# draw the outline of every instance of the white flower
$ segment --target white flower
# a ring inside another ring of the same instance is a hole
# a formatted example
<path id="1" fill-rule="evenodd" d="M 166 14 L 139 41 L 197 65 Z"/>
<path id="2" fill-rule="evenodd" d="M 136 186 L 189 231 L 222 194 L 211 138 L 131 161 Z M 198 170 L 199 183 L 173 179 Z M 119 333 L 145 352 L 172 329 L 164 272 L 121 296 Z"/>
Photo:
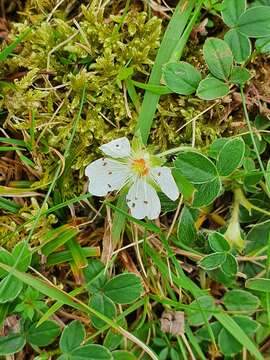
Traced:
<path id="1" fill-rule="evenodd" d="M 144 150 L 140 149 L 136 151 L 132 150 L 129 141 L 126 137 L 123 137 L 105 144 L 100 147 L 103 153 L 109 157 L 99 159 L 93 162 L 86 167 L 85 173 L 89 180 L 89 192 L 94 195 L 99 196 L 106 196 L 109 192 L 121 189 L 128 184 L 129 188 L 126 198 L 127 204 L 131 211 L 131 215 L 138 219 L 142 219 L 147 216 L 150 219 L 155 219 L 159 216 L 161 209 L 160 201 L 155 188 L 159 188 L 172 200 L 176 200 L 179 195 L 179 191 L 171 172 L 170 168 L 164 166 L 160 167 L 160 160 L 154 157 Z"/>

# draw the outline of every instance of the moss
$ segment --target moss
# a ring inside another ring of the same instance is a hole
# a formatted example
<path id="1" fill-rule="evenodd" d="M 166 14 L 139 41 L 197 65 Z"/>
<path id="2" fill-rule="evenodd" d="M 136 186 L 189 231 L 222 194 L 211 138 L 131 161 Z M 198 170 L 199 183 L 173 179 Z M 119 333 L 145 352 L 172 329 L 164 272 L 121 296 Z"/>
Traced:
<path id="1" fill-rule="evenodd" d="M 137 115 L 135 109 L 130 105 L 131 118 L 128 116 L 122 87 L 117 82 L 118 73 L 127 65 L 137 74 L 148 75 L 156 54 L 161 33 L 161 21 L 154 17 L 148 20 L 146 13 L 138 11 L 137 7 L 131 7 L 123 23 L 120 31 L 116 31 L 122 15 L 116 15 L 105 18 L 104 9 L 98 7 L 96 1 L 92 2 L 90 8 L 82 7 L 82 16 L 75 27 L 73 22 L 63 21 L 63 12 L 58 11 L 49 23 L 41 10 L 50 9 L 51 1 L 45 1 L 38 5 L 40 13 L 32 32 L 23 43 L 18 53 L 3 64 L 0 75 L 4 78 L 24 71 L 26 75 L 14 81 L 15 88 L 5 87 L 3 91 L 4 98 L 0 101 L 0 106 L 7 114 L 4 125 L 6 129 L 16 131 L 19 137 L 29 137 L 31 123 L 28 117 L 33 108 L 35 112 L 35 139 L 39 139 L 36 152 L 41 153 L 38 160 L 31 154 L 37 167 L 42 167 L 41 176 L 34 185 L 42 185 L 48 182 L 52 174 L 56 150 L 63 154 L 78 110 L 83 83 L 87 83 L 87 98 L 77 130 L 74 142 L 75 155 L 72 164 L 73 171 L 80 170 L 81 178 L 85 167 L 95 156 L 97 148 L 101 143 L 123 135 L 131 135 L 134 129 Z M 23 22 L 13 24 L 14 34 L 23 31 L 28 25 Z M 49 147 L 49 151 L 44 153 L 41 147 L 42 143 Z M 35 4 L 28 2 L 26 7 L 29 12 Z M 69 186 L 77 188 L 76 184 Z"/>
<path id="2" fill-rule="evenodd" d="M 87 84 L 87 96 L 72 146 L 72 156 L 69 160 L 69 169 L 65 173 L 61 191 L 63 198 L 72 197 L 84 191 L 84 167 L 99 155 L 98 145 L 118 137 L 133 135 L 138 114 L 130 100 L 125 98 L 123 84 L 119 78 L 125 67 L 129 67 L 133 73 L 133 78 L 145 82 L 150 73 L 159 45 L 163 30 L 161 20 L 155 17 L 150 17 L 134 2 L 124 19 L 116 6 L 104 8 L 99 6 L 100 1 L 92 1 L 88 7 L 83 5 L 75 10 L 79 15 L 75 23 L 66 17 L 72 11 L 62 6 L 57 9 L 49 21 L 48 16 L 53 8 L 53 2 L 47 0 L 42 2 L 28 1 L 22 11 L 21 20 L 12 24 L 13 31 L 9 37 L 13 38 L 27 27 L 26 13 L 33 23 L 33 30 L 16 51 L 16 55 L 7 59 L 1 67 L 0 74 L 3 79 L 15 78 L 14 87 L 7 86 L 2 89 L 3 97 L 0 101 L 0 108 L 5 112 L 4 127 L 14 136 L 28 140 L 33 123 L 30 117 L 35 116 L 34 131 L 35 144 L 32 152 L 27 155 L 34 163 L 37 175 L 33 185 L 38 188 L 50 183 L 54 174 L 56 163 L 64 152 L 78 112 L 83 85 Z M 161 98 L 150 138 L 152 143 L 162 150 L 185 143 L 190 143 L 192 132 L 192 124 L 188 125 L 178 132 L 179 128 L 206 109 L 210 104 L 195 98 L 170 95 Z M 208 144 L 226 130 L 228 124 L 220 123 L 225 110 L 219 107 L 199 118 L 196 123 L 196 145 L 202 147 Z M 202 58 L 201 45 L 193 41 L 187 48 L 184 55 L 186 60 L 192 63 L 202 71 L 206 70 Z M 142 100 L 143 91 L 138 91 L 139 98 Z M 118 6 L 125 4 L 117 1 Z"/>

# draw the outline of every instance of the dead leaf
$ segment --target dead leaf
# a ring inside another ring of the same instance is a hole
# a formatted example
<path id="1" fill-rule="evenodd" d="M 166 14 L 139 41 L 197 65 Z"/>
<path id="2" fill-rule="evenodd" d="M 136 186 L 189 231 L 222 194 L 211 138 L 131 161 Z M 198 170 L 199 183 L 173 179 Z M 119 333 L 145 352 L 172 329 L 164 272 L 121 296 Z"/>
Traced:
<path id="1" fill-rule="evenodd" d="M 180 336 L 184 334 L 184 324 L 185 326 L 184 312 L 178 311 L 164 311 L 161 318 L 161 329 L 163 332 L 170 333 L 176 336 Z"/>

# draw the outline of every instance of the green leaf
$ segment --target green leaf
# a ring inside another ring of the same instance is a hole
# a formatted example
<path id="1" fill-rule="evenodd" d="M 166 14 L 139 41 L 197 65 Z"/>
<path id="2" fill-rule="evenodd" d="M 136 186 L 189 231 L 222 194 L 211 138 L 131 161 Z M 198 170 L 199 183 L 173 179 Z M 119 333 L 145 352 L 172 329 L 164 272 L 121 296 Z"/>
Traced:
<path id="1" fill-rule="evenodd" d="M 242 138 L 233 138 L 235 139 L 231 139 L 227 142 L 226 142 L 219 153 L 217 160 L 217 167 L 218 171 L 221 176 L 228 176 L 234 172 L 241 164 L 245 153 L 245 144 Z"/>
<path id="2" fill-rule="evenodd" d="M 62 354 L 61 356 L 56 359 L 58 360 L 75 360 L 68 354 Z M 44 359 L 39 359 L 39 357 L 37 360 L 42 360 Z M 49 360 L 45 358 L 44 360 Z M 37 359 L 33 359 L 35 360 Z M 78 360 L 80 360 L 79 358 Z M 75 359 L 76 360 L 76 357 Z"/>
<path id="3" fill-rule="evenodd" d="M 123 273 L 125 274 L 120 274 L 116 276 L 107 282 L 104 287 L 104 294 L 110 298 L 114 302 L 120 304 L 128 304 L 136 300 L 141 294 L 143 289 L 140 278 L 136 275 L 131 273 Z"/>
<path id="4" fill-rule="evenodd" d="M 196 330 L 196 335 L 203 339 L 203 340 L 212 342 L 212 337 L 211 337 L 207 326 L 205 324 L 204 326 L 197 331 Z M 217 339 L 220 332 L 222 328 L 222 326 L 218 321 L 214 321 L 209 324 L 213 333 L 215 339 Z"/>
<path id="5" fill-rule="evenodd" d="M 247 253 L 251 253 L 249 252 L 257 251 L 267 245 L 268 240 L 268 236 L 265 235 L 270 233 L 270 220 L 264 221 L 266 222 L 256 224 L 252 227 L 247 236 L 246 254 Z"/>
<path id="6" fill-rule="evenodd" d="M 223 40 L 216 38 L 209 38 L 204 42 L 203 50 L 204 58 L 211 73 L 216 77 L 222 80 L 228 79 L 230 74 L 233 63 L 233 55 L 231 50 L 228 44 Z M 198 93 L 202 93 L 201 92 L 198 88 Z"/>
<path id="7" fill-rule="evenodd" d="M 5 356 L 14 354 L 22 350 L 25 345 L 26 341 L 25 337 L 23 334 L 17 333 L 15 334 L 11 334 L 7 336 L 1 336 L 0 339 L 0 355 L 1 355 Z"/>
<path id="8" fill-rule="evenodd" d="M 222 300 L 227 310 L 235 312 L 239 311 L 240 312 L 254 313 L 260 304 L 260 301 L 258 297 L 252 294 L 247 291 L 235 289 L 235 290 L 228 291 L 224 296 Z"/>
<path id="9" fill-rule="evenodd" d="M 238 23 L 238 28 L 237 26 L 238 31 L 247 36 L 256 38 L 270 36 L 270 6 L 259 6 L 257 7 L 252 7 L 245 11 L 240 17 Z"/>
<path id="10" fill-rule="evenodd" d="M 233 335 L 233 337 L 239 341 L 242 345 L 244 347 L 253 355 L 255 359 L 260 360 L 264 360 L 264 358 L 261 354 L 257 347 L 254 343 L 247 335 L 243 329 L 238 325 L 237 321 L 235 321 L 234 317 L 229 316 L 227 313 L 223 312 L 218 312 L 220 313 L 215 313 L 213 314 L 216 319 L 224 326 L 229 333 Z"/>
<path id="11" fill-rule="evenodd" d="M 247 335 L 252 335 L 258 330 L 259 326 L 259 324 L 254 320 L 248 316 L 242 315 L 236 315 L 232 317 L 235 322 L 244 330 Z"/>
<path id="12" fill-rule="evenodd" d="M 211 232 L 208 238 L 209 244 L 212 250 L 216 252 L 226 252 L 230 250 L 230 245 L 222 234 L 217 232 Z"/>
<path id="13" fill-rule="evenodd" d="M 164 193 L 160 192 L 158 192 L 158 196 L 160 200 L 161 205 L 161 209 L 163 213 L 166 213 L 171 212 L 176 210 L 178 206 L 178 201 L 173 201 L 167 197 Z"/>
<path id="14" fill-rule="evenodd" d="M 161 360 L 166 360 L 168 357 L 169 353 L 169 349 L 168 347 L 164 347 L 166 348 L 162 349 L 158 355 L 158 359 Z"/>
<path id="15" fill-rule="evenodd" d="M 37 326 L 37 323 L 32 324 L 28 331 L 27 336 L 27 341 L 31 344 L 35 346 L 45 346 L 49 345 L 54 342 L 54 341 L 58 335 L 59 335 L 61 330 L 59 326 L 56 322 L 49 320 L 43 323 L 39 326 Z"/>
<path id="16" fill-rule="evenodd" d="M 233 68 L 229 81 L 234 84 L 240 85 L 244 85 L 251 77 L 251 75 L 249 71 L 247 69 L 238 67 L 233 67 Z"/>
<path id="17" fill-rule="evenodd" d="M 123 336 L 119 333 L 115 332 L 114 330 L 110 329 L 107 333 L 104 340 L 103 345 L 107 348 L 112 351 L 113 350 L 117 349 L 123 340 Z"/>
<path id="18" fill-rule="evenodd" d="M 87 345 L 74 349 L 70 354 L 70 360 L 113 360 L 112 354 L 111 354 L 109 350 L 104 347 L 100 345 L 92 344 L 88 345 Z"/>
<path id="19" fill-rule="evenodd" d="M 94 293 L 102 289 L 103 289 L 104 286 L 107 280 L 107 276 L 105 273 L 105 267 L 103 263 L 99 260 L 95 259 L 90 259 L 92 260 L 89 260 L 87 268 L 84 269 L 84 273 L 86 282 L 86 287 L 90 292 Z"/>
<path id="20" fill-rule="evenodd" d="M 43 294 L 57 301 L 61 304 L 65 304 L 70 306 L 84 313 L 89 314 L 93 314 L 103 319 L 111 328 L 115 329 L 120 333 L 126 336 L 130 336 L 131 334 L 120 326 L 95 310 L 91 308 L 84 303 L 75 301 L 71 294 L 68 294 L 52 284 L 39 279 L 29 274 L 21 272 L 17 270 L 12 268 L 6 264 L 0 263 L 0 267 L 9 272 L 12 270 L 13 275 L 20 280 L 34 288 Z M 153 351 L 147 345 L 142 342 L 136 336 L 132 336 L 132 341 L 145 350 L 151 356 L 153 356 Z M 156 227 L 151 224 L 146 225 L 151 229 L 156 229 Z M 142 221 L 135 219 L 139 224 L 147 224 Z M 132 218 L 129 214 L 124 214 L 128 217 L 129 216 Z M 116 210 L 115 206 L 113 210 Z"/>
<path id="21" fill-rule="evenodd" d="M 191 151 L 185 151 L 187 152 L 180 153 L 174 163 L 175 168 L 179 170 L 185 178 L 186 177 L 191 183 L 196 184 L 205 183 L 214 180 L 218 175 L 217 170 L 215 166 L 212 161 L 205 156 L 197 152 Z"/>
<path id="22" fill-rule="evenodd" d="M 0 303 L 5 303 L 14 300 L 19 295 L 23 288 L 23 283 L 15 277 L 13 276 L 8 276 L 1 280 L 0 285 Z"/>
<path id="23" fill-rule="evenodd" d="M 243 348 L 241 344 L 224 328 L 220 331 L 218 338 L 218 342 L 219 348 L 222 353 L 227 356 L 232 356 L 240 352 L 242 349 Z"/>
<path id="24" fill-rule="evenodd" d="M 253 0 L 255 1 L 251 3 L 251 6 L 266 5 L 270 6 L 270 0 Z"/>
<path id="25" fill-rule="evenodd" d="M 69 352 L 76 348 L 80 346 L 80 345 L 83 341 L 85 336 L 85 331 L 84 327 L 79 320 L 75 320 L 65 327 L 61 335 L 60 341 L 59 345 L 62 352 Z"/>
<path id="26" fill-rule="evenodd" d="M 246 0 L 224 0 L 223 3 L 222 12 L 221 10 L 223 20 L 226 25 L 230 27 L 233 27 L 237 25 L 239 17 L 246 9 Z"/>
<path id="27" fill-rule="evenodd" d="M 18 259 L 18 263 L 16 267 L 16 269 L 20 270 L 20 271 L 24 272 L 27 270 L 31 263 L 31 260 L 32 256 L 29 247 L 28 243 L 25 241 L 23 241 L 17 244 L 16 244 L 12 252 L 12 253 L 14 260 L 14 264 L 17 259 Z"/>
<path id="28" fill-rule="evenodd" d="M 265 53 L 269 53 L 270 51 L 270 37 L 263 37 L 265 38 L 260 38 L 256 40 L 255 44 L 256 48 L 259 52 L 263 54 Z"/>
<path id="29" fill-rule="evenodd" d="M 180 192 L 183 196 L 184 200 L 189 200 L 191 199 L 195 189 L 191 182 L 190 182 L 184 177 L 179 169 L 173 168 L 172 171 L 173 176 L 175 180 Z"/>
<path id="30" fill-rule="evenodd" d="M 231 356 L 241 351 L 243 347 L 224 327 L 219 334 L 218 339 L 218 341 L 219 347 L 222 353 L 227 356 Z M 250 318 L 246 316 L 243 316 L 237 315 L 232 317 L 232 318 L 243 331 L 249 336 L 250 336 L 255 332 L 257 331 L 258 327 L 258 323 Z"/>
<path id="31" fill-rule="evenodd" d="M 177 63 L 170 63 L 166 64 L 163 68 L 163 73 L 166 84 L 172 91 L 178 94 L 185 95 L 189 95 L 195 92 L 198 86 L 201 79 L 201 75 L 199 71 L 193 66 L 188 63 L 184 62 Z"/>
<path id="32" fill-rule="evenodd" d="M 114 303 L 111 299 L 104 295 L 99 293 L 97 293 L 92 296 L 90 303 L 90 306 L 94 309 L 107 316 L 108 318 L 113 319 L 116 315 L 116 308 Z M 94 316 L 91 316 L 92 323 L 95 328 L 100 329 L 107 324 L 104 321 L 93 315 Z"/>
<path id="33" fill-rule="evenodd" d="M 14 262 L 14 258 L 13 257 L 8 251 L 3 248 L 0 251 L 0 262 L 6 264 L 10 266 L 13 266 Z M 9 273 L 2 269 L 0 269 L 0 278 L 2 278 L 8 274 Z"/>
<path id="34" fill-rule="evenodd" d="M 228 94 L 230 90 L 227 84 L 215 78 L 211 77 L 208 78 L 204 79 L 200 82 L 200 83 L 196 93 L 198 97 L 204 100 L 213 100 L 224 96 Z"/>
<path id="35" fill-rule="evenodd" d="M 215 140 L 214 141 L 210 146 L 208 153 L 208 155 L 212 158 L 217 159 L 219 153 L 221 149 L 228 140 L 225 138 L 219 138 Z"/>
<path id="36" fill-rule="evenodd" d="M 222 187 L 221 182 L 219 178 L 216 178 L 210 182 L 208 182 L 201 184 L 196 184 L 195 186 L 197 191 L 195 192 L 193 201 L 192 206 L 195 207 L 199 207 L 206 206 L 210 204 L 220 195 Z"/>
<path id="37" fill-rule="evenodd" d="M 196 229 L 194 220 L 189 210 L 185 205 L 181 212 L 180 218 L 179 219 L 177 235 L 179 241 L 187 245 L 191 245 L 194 241 L 196 238 L 197 231 Z"/>
<path id="38" fill-rule="evenodd" d="M 246 35 L 244 35 L 235 29 L 232 29 L 226 33 L 224 37 L 224 39 L 229 46 L 233 54 L 235 61 L 239 63 L 243 63 L 247 61 L 251 54 L 252 46 L 251 48 L 251 43 L 249 39 Z"/>
<path id="39" fill-rule="evenodd" d="M 180 356 L 179 351 L 172 347 L 170 350 L 170 354 L 171 360 L 181 360 Z"/>
<path id="40" fill-rule="evenodd" d="M 226 254 L 223 252 L 217 252 L 205 256 L 202 260 L 199 261 L 199 266 L 205 270 L 212 270 L 217 268 L 221 265 L 222 265 L 226 258 Z"/>
<path id="41" fill-rule="evenodd" d="M 232 254 L 228 253 L 226 254 L 226 258 L 225 260 L 221 266 L 221 270 L 227 275 L 231 276 L 235 276 L 237 274 L 238 268 L 238 264 L 236 258 Z"/>
<path id="42" fill-rule="evenodd" d="M 270 279 L 266 278 L 252 278 L 247 280 L 245 286 L 250 289 L 253 290 L 269 293 L 270 291 Z"/>
<path id="43" fill-rule="evenodd" d="M 113 357 L 114 360 L 137 360 L 137 357 L 135 355 L 128 351 L 122 350 L 117 350 L 112 353 Z"/>
<path id="44" fill-rule="evenodd" d="M 205 323 L 205 319 L 208 320 L 211 318 L 214 310 L 214 301 L 212 297 L 208 295 L 204 295 L 199 297 L 190 304 L 190 308 L 186 310 L 187 320 L 188 318 L 188 323 L 192 326 L 199 326 L 204 324 Z"/>

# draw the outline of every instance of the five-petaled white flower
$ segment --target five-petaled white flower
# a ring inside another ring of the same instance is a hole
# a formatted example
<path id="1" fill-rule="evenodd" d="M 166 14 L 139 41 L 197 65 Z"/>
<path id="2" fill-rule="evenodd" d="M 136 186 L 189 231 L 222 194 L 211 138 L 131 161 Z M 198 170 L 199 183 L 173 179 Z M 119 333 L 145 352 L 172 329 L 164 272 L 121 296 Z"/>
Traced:
<path id="1" fill-rule="evenodd" d="M 128 139 L 125 136 L 105 144 L 100 147 L 101 151 L 109 158 L 102 158 L 93 162 L 86 167 L 85 173 L 89 180 L 89 192 L 96 196 L 106 196 L 110 191 L 120 190 L 125 186 L 129 186 L 129 190 L 126 197 L 127 204 L 131 211 L 131 215 L 138 219 L 142 219 L 147 216 L 150 219 L 155 219 L 159 216 L 161 209 L 160 201 L 155 188 L 159 188 L 164 193 L 172 200 L 176 200 L 179 195 L 179 190 L 171 173 L 171 169 L 165 166 L 161 167 L 161 163 L 160 159 L 151 155 L 143 149 L 133 150 Z"/>

